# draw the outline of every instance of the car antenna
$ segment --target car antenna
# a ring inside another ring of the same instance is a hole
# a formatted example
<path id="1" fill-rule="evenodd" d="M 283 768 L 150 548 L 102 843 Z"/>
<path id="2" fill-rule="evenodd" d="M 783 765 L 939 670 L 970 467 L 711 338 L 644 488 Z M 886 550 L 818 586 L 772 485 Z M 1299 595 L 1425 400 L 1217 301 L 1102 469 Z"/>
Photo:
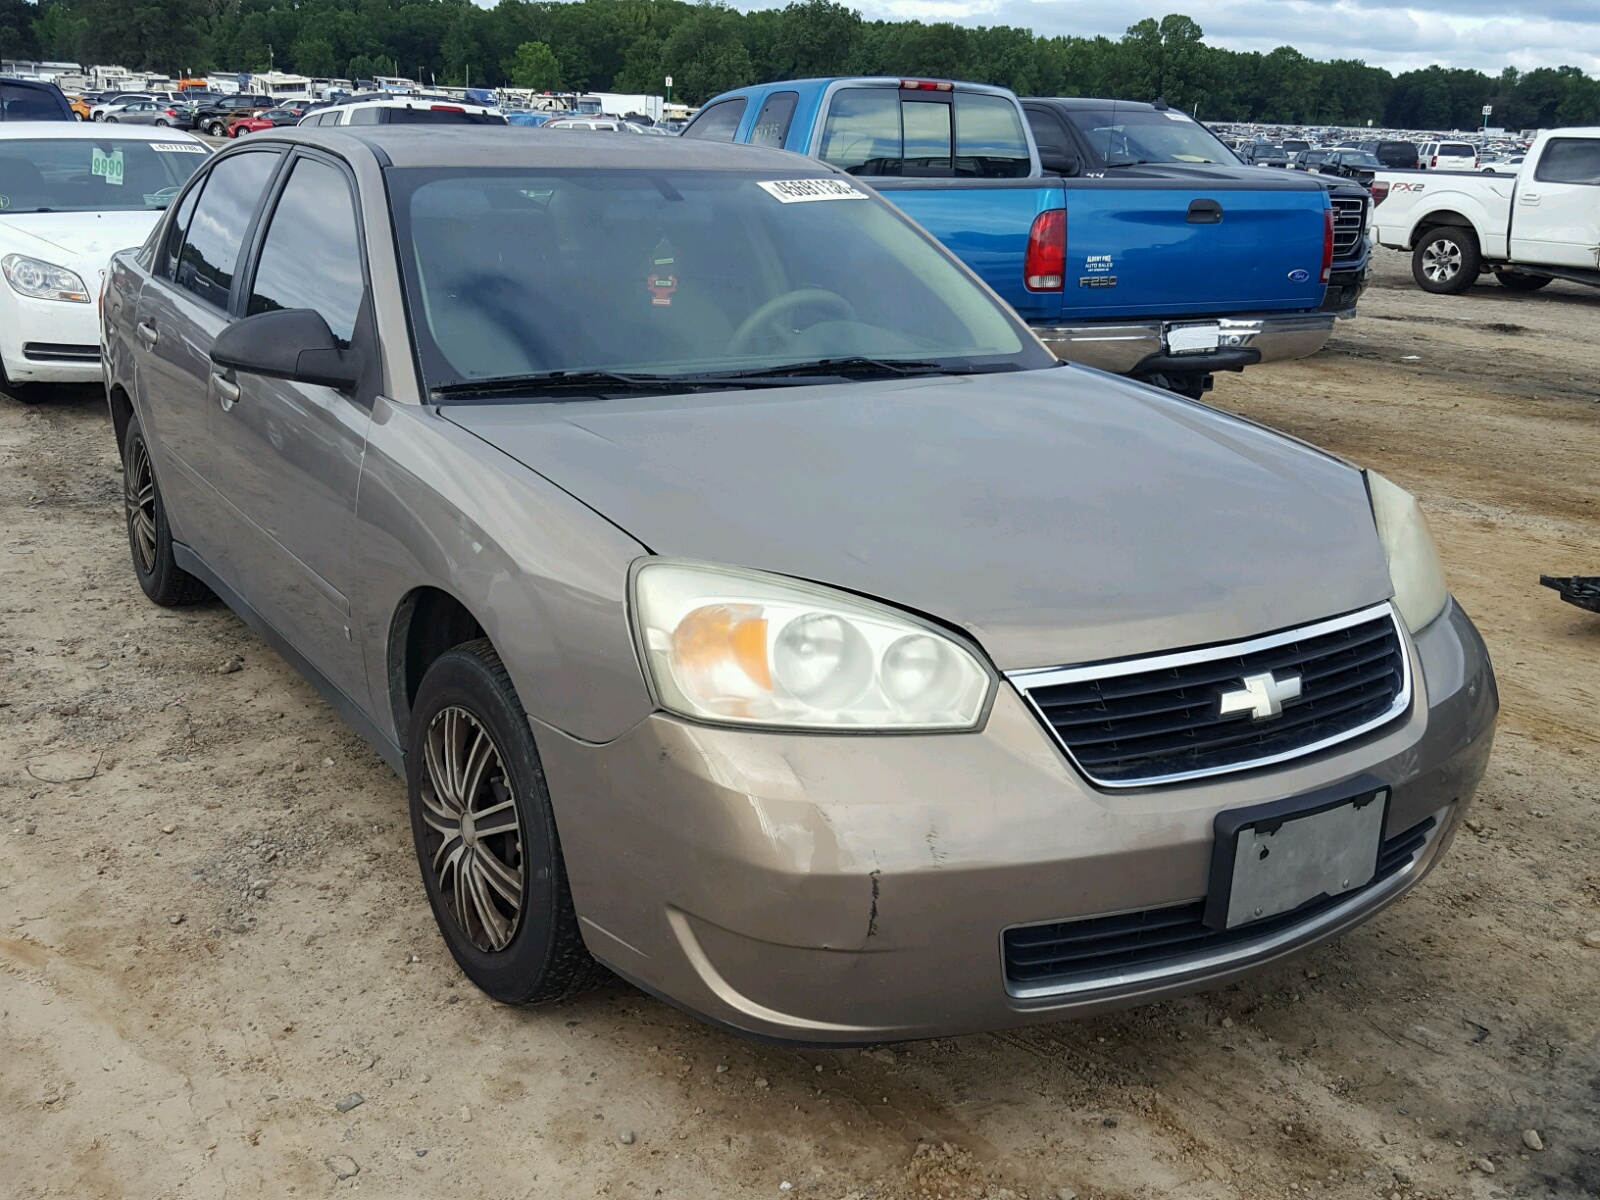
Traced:
<path id="1" fill-rule="evenodd" d="M 1169 109 L 1169 105 L 1164 97 L 1158 96 L 1153 103 L 1153 109 L 1164 112 Z"/>

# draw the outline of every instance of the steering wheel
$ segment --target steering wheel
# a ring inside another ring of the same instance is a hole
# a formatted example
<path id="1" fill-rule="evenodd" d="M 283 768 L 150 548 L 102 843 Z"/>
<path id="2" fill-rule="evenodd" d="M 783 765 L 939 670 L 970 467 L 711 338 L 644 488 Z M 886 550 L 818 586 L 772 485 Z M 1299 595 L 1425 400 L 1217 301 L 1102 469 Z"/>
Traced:
<path id="1" fill-rule="evenodd" d="M 846 320 L 856 320 L 856 311 L 848 300 L 834 292 L 819 288 L 801 288 L 781 294 L 763 304 L 743 321 L 729 341 L 726 352 L 733 357 L 748 351 L 757 334 L 771 326 L 777 318 L 809 304 L 820 304 L 834 310 Z"/>

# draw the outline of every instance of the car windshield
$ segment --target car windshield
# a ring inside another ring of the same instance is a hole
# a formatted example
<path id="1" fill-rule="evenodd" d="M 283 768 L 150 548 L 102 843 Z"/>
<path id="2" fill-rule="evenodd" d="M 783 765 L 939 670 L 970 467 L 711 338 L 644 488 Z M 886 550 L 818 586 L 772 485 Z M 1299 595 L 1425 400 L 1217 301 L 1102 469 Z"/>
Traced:
<path id="1" fill-rule="evenodd" d="M 863 189 L 837 176 L 790 179 L 768 174 L 671 170 L 531 169 L 393 169 L 387 174 L 419 358 L 429 388 L 456 390 L 474 382 L 604 372 L 672 379 L 747 376 L 848 359 L 853 371 L 870 359 L 884 372 L 1012 369 L 1053 365 L 1055 360 L 927 236 Z"/>
<path id="2" fill-rule="evenodd" d="M 1340 154 L 1337 160 L 1342 165 L 1361 168 L 1381 168 L 1383 165 L 1377 157 L 1372 153 L 1356 151 L 1347 151 Z"/>
<path id="3" fill-rule="evenodd" d="M 164 209 L 209 154 L 205 147 L 178 134 L 179 140 L 164 142 L 105 137 L 60 139 L 17 139 L 0 142 L 0 211 L 7 213 Z"/>
<path id="4" fill-rule="evenodd" d="M 1069 110 L 1067 114 L 1108 165 L 1139 163 L 1194 163 L 1237 164 L 1237 159 L 1207 128 L 1178 110 L 1123 109 L 1109 107 Z"/>

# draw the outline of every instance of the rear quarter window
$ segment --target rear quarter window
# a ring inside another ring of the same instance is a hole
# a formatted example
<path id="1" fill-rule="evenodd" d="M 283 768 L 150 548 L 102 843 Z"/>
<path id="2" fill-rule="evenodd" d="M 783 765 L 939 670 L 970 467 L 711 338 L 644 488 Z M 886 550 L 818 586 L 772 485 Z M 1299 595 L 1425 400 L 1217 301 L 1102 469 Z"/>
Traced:
<path id="1" fill-rule="evenodd" d="M 747 104 L 747 98 L 739 97 L 711 105 L 702 111 L 684 131 L 682 137 L 704 140 L 733 141 Z"/>
<path id="2" fill-rule="evenodd" d="M 1539 181 L 1544 182 L 1600 186 L 1600 139 L 1558 138 L 1547 143 L 1534 177 Z"/>

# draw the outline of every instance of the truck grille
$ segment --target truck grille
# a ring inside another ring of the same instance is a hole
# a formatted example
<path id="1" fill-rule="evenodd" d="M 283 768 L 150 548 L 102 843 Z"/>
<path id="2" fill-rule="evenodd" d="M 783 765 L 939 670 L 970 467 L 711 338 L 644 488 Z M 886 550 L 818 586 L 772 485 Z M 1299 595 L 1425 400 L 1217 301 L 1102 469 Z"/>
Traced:
<path id="1" fill-rule="evenodd" d="M 1298 925 L 1365 892 L 1411 865 L 1437 825 L 1433 816 L 1381 844 L 1375 876 L 1365 888 L 1310 900 L 1296 909 L 1228 930 L 1214 930 L 1203 923 L 1205 899 L 1117 915 L 1007 929 L 1003 935 L 1004 966 L 1009 990 L 1035 992 L 1167 963 L 1174 965 L 1267 937 Z"/>
<path id="2" fill-rule="evenodd" d="M 1368 204 L 1365 200 L 1353 197 L 1332 196 L 1331 200 L 1334 214 L 1334 258 L 1336 262 L 1345 258 L 1356 257 L 1365 231 Z"/>
<path id="3" fill-rule="evenodd" d="M 1250 641 L 1181 653 L 1081 667 L 1014 672 L 1011 677 L 1082 773 L 1094 783 L 1111 788 L 1156 785 L 1258 767 L 1312 753 L 1370 731 L 1405 712 L 1410 703 L 1410 673 L 1395 615 L 1388 603 L 1354 614 Z M 1280 715 L 1258 715 L 1254 710 L 1223 714 L 1222 694 L 1249 692 L 1248 677 L 1269 677 L 1281 705 Z M 1298 676 L 1299 695 L 1284 696 Z"/>

